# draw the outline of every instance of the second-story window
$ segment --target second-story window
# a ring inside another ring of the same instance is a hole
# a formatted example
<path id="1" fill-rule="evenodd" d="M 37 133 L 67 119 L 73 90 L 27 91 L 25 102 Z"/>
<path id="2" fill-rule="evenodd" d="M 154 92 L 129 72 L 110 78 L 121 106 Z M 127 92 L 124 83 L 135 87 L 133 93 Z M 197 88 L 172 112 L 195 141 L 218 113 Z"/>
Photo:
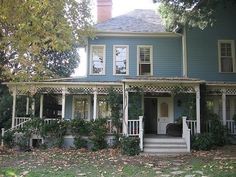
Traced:
<path id="1" fill-rule="evenodd" d="M 90 73 L 93 74 L 98 75 L 105 74 L 105 45 L 91 45 L 90 62 Z"/>
<path id="2" fill-rule="evenodd" d="M 232 40 L 219 40 L 218 43 L 219 62 L 219 68 L 220 72 L 234 72 L 236 71 L 235 64 L 234 41 Z"/>
<path id="3" fill-rule="evenodd" d="M 127 75 L 128 73 L 128 59 L 129 61 L 128 56 L 129 56 L 128 51 L 128 46 L 124 45 L 118 45 L 120 46 L 116 45 L 118 46 L 113 46 L 113 74 L 118 75 Z"/>
<path id="4" fill-rule="evenodd" d="M 152 75 L 153 71 L 152 70 L 152 55 L 153 49 L 152 51 L 152 46 L 148 45 L 143 45 L 145 46 L 138 46 L 137 48 L 137 52 L 138 68 L 138 75 Z"/>

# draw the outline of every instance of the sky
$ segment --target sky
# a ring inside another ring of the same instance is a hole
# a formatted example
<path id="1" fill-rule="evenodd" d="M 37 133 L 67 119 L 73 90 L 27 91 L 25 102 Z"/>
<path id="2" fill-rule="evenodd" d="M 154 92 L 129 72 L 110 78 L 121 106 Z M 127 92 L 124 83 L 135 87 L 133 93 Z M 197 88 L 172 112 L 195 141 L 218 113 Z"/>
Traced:
<path id="1" fill-rule="evenodd" d="M 115 17 L 129 12 L 135 9 L 155 9 L 157 8 L 154 3 L 153 5 L 153 0 L 113 0 L 112 15 L 112 17 Z M 71 76 L 73 77 L 80 76 L 85 76 L 87 71 L 87 64 L 85 50 L 83 49 L 79 49 L 80 61 L 79 67 L 75 69 L 75 73 Z M 96 0 L 93 0 L 93 6 L 95 9 Z M 93 13 L 93 15 L 96 16 L 96 11 L 94 8 Z"/>

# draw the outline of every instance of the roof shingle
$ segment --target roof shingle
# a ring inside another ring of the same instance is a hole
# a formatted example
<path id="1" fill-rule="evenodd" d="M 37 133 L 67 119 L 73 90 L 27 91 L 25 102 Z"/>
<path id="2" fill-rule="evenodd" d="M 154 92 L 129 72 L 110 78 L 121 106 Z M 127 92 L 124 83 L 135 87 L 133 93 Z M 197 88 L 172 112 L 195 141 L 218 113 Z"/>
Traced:
<path id="1" fill-rule="evenodd" d="M 159 14 L 156 11 L 147 9 L 138 9 L 123 15 L 113 18 L 112 18 L 104 22 L 100 23 L 96 25 L 96 29 L 99 31 L 106 32 L 138 32 L 143 33 L 141 32 L 150 33 L 157 33 L 166 32 L 163 24 Z"/>

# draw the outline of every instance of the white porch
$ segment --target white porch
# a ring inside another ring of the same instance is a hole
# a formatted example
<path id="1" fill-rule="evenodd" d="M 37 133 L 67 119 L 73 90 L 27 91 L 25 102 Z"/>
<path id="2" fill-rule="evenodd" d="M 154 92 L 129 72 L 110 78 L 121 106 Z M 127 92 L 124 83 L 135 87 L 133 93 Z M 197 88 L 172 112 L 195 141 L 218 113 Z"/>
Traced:
<path id="1" fill-rule="evenodd" d="M 196 80 L 188 80 L 184 81 L 174 80 L 151 80 L 147 82 L 144 80 L 137 81 L 125 80 L 124 81 L 115 83 L 89 83 L 51 82 L 23 83 L 7 83 L 12 92 L 13 98 L 12 121 L 12 129 L 22 127 L 24 123 L 30 120 L 29 116 L 20 116 L 16 115 L 17 96 L 26 95 L 25 115 L 35 116 L 36 102 L 38 101 L 39 104 L 38 117 L 49 123 L 55 120 L 62 120 L 68 119 L 67 112 L 68 105 L 67 101 L 69 96 L 72 96 L 71 115 L 69 119 L 78 118 L 75 114 L 75 102 L 78 97 L 79 101 L 81 97 L 88 102 L 83 102 L 83 104 L 88 104 L 87 111 L 83 116 L 88 120 L 94 120 L 98 118 L 99 112 L 100 99 L 108 94 L 108 88 L 113 87 L 119 94 L 123 95 L 123 118 L 122 120 L 123 124 L 121 133 L 128 136 L 136 136 L 140 138 L 140 147 L 143 151 L 144 133 L 143 117 L 136 117 L 132 119 L 129 116 L 129 96 L 131 93 L 135 93 L 137 87 L 141 89 L 144 94 L 143 95 L 142 100 L 144 100 L 146 94 L 152 94 L 156 95 L 167 94 L 169 99 L 175 90 L 178 83 L 182 83 L 180 88 L 182 89 L 181 92 L 185 92 L 187 94 L 195 94 L 196 102 L 196 132 L 200 133 L 200 94 L 199 85 L 200 81 Z M 57 96 L 60 104 L 57 111 L 57 116 L 49 117 L 44 113 L 46 109 L 44 103 L 47 94 L 49 93 Z M 188 129 L 184 123 L 182 137 L 186 141 L 188 152 L 190 147 L 190 139 L 188 133 Z M 108 134 L 112 134 L 114 130 L 110 120 L 108 120 Z M 174 109 L 170 109 L 170 115 L 173 114 Z M 34 95 L 40 95 L 36 101 Z M 144 102 L 142 102 L 141 108 L 144 109 Z"/>

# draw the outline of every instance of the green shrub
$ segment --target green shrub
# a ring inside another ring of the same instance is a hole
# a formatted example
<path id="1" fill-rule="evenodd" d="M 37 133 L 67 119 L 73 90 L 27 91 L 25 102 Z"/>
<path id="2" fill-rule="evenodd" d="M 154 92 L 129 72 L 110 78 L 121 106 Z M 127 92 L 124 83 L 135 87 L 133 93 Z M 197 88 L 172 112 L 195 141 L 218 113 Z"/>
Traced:
<path id="1" fill-rule="evenodd" d="M 208 150 L 212 149 L 213 146 L 214 148 L 214 142 L 212 138 L 212 134 L 210 133 L 205 133 L 201 134 L 198 134 L 193 137 L 192 136 L 192 141 L 191 143 L 192 149 L 197 150 Z"/>
<path id="2" fill-rule="evenodd" d="M 30 148 L 29 143 L 29 138 L 23 134 L 17 136 L 17 140 L 16 144 L 19 148 L 20 150 L 24 151 Z"/>
<path id="3" fill-rule="evenodd" d="M 131 156 L 138 155 L 140 152 L 139 142 L 139 138 L 135 137 L 122 137 L 121 140 L 121 149 L 123 154 Z"/>
<path id="4" fill-rule="evenodd" d="M 16 132 L 12 131 L 8 131 L 6 132 L 5 133 L 3 139 L 4 145 L 9 148 L 12 148 L 15 144 L 15 138 L 14 133 Z"/>
<path id="5" fill-rule="evenodd" d="M 44 124 L 42 128 L 42 136 L 45 136 L 51 140 L 50 144 L 51 146 L 61 148 L 63 144 L 64 140 L 64 135 L 66 134 L 68 125 L 69 123 L 66 121 L 53 121 L 52 123 L 48 124 Z"/>
<path id="6" fill-rule="evenodd" d="M 74 119 L 70 122 L 70 126 L 72 134 L 76 136 L 77 135 L 82 135 L 80 136 L 84 135 L 86 136 L 87 134 L 88 136 L 91 131 L 91 122 L 86 121 L 82 119 Z"/>
<path id="7" fill-rule="evenodd" d="M 103 118 L 99 118 L 92 122 L 91 136 L 90 139 L 92 141 L 93 145 L 92 150 L 96 151 L 97 150 L 103 149 L 107 147 L 107 143 L 105 139 L 107 131 L 106 124 L 107 120 Z"/>
<path id="8" fill-rule="evenodd" d="M 88 144 L 87 140 L 84 139 L 80 136 L 78 136 L 74 138 L 74 145 L 76 149 L 87 148 L 87 142 Z"/>
<path id="9" fill-rule="evenodd" d="M 209 133 L 212 135 L 213 144 L 216 146 L 221 146 L 225 145 L 225 144 L 227 140 L 227 131 L 225 127 L 226 126 L 223 126 L 220 120 L 218 115 L 214 114 L 211 114 Z"/>

